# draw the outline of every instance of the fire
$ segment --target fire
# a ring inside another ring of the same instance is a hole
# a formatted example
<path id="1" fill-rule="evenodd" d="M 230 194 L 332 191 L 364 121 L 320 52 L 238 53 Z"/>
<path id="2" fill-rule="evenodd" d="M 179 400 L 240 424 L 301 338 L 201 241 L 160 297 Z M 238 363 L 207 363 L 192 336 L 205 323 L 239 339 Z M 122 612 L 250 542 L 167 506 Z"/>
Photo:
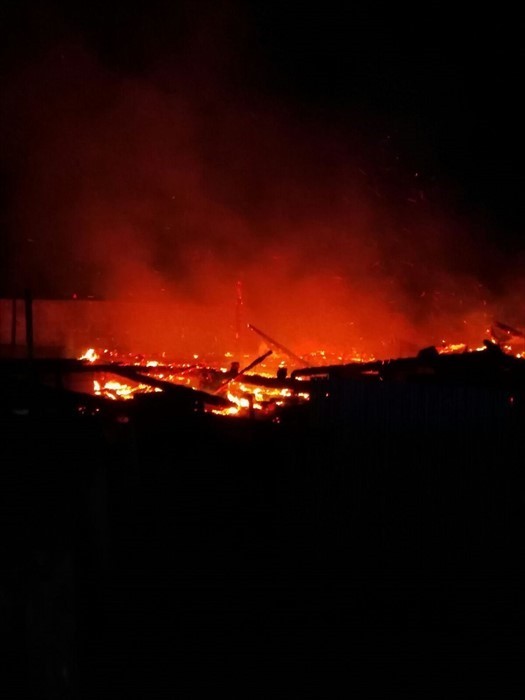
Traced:
<path id="1" fill-rule="evenodd" d="M 248 356 L 241 356 L 242 362 L 232 361 L 235 356 L 232 352 L 227 352 L 221 357 L 204 357 L 194 353 L 189 361 L 178 362 L 141 355 L 123 355 L 115 351 L 90 347 L 78 359 L 88 361 L 95 369 L 100 366 L 100 374 L 93 382 L 93 394 L 112 400 L 132 400 L 136 394 L 161 392 L 173 385 L 183 387 L 227 400 L 228 405 L 206 405 L 204 410 L 218 415 L 243 417 L 273 416 L 280 407 L 308 401 L 310 397 L 307 378 L 298 373 L 288 385 L 286 360 L 297 366 L 295 358 L 302 359 L 304 367 L 322 368 L 326 366 L 351 365 L 377 362 L 375 357 L 361 353 L 352 348 L 348 352 L 340 353 L 318 350 L 300 358 L 269 338 L 272 343 L 286 354 L 269 350 L 254 360 Z M 444 339 L 434 348 L 439 355 L 461 354 L 486 350 L 486 344 L 471 349 L 466 342 L 453 342 Z M 503 353 L 519 358 L 523 357 L 525 352 L 519 352 L 506 335 L 504 340 L 496 338 L 489 328 L 487 333 Z M 304 382 L 304 390 L 298 391 L 296 386 Z M 364 370 L 362 374 L 374 374 L 373 370 Z M 517 340 L 523 344 L 523 339 L 520 334 Z"/>
<path id="2" fill-rule="evenodd" d="M 101 396 L 114 400 L 122 399 L 127 400 L 132 399 L 135 393 L 161 392 L 162 390 L 157 388 L 153 388 L 144 384 L 138 384 L 134 386 L 114 380 L 107 380 L 102 383 L 95 379 L 93 382 L 94 395 Z"/>
<path id="3" fill-rule="evenodd" d="M 196 390 L 221 395 L 229 401 L 230 405 L 225 407 L 210 406 L 207 410 L 217 415 L 242 416 L 268 415 L 273 413 L 277 408 L 294 399 L 298 401 L 307 401 L 309 397 L 307 390 L 296 394 L 288 388 L 252 385 L 248 381 L 252 375 L 237 373 L 239 364 L 231 361 L 234 355 L 228 351 L 223 358 L 209 358 L 205 360 L 195 353 L 192 357 L 194 363 L 186 362 L 180 363 L 170 362 L 162 363 L 155 359 L 147 358 L 142 355 L 121 357 L 117 352 L 106 349 L 99 350 L 89 348 L 78 357 L 90 363 L 96 371 L 97 366 L 101 367 L 100 375 L 93 380 L 93 394 L 112 400 L 131 400 L 139 393 L 162 392 L 162 388 L 139 381 L 134 382 L 122 380 L 116 373 L 123 367 L 138 371 L 140 377 L 146 369 L 148 378 Z M 281 360 L 276 363 L 262 362 L 257 376 L 268 379 L 276 379 L 279 375 L 278 371 L 286 373 L 286 368 Z M 323 359 L 327 362 L 327 355 L 323 353 Z M 271 353 L 267 352 L 263 357 L 267 358 Z M 248 358 L 243 357 L 249 367 Z M 228 367 L 223 360 L 228 360 Z"/>
<path id="4" fill-rule="evenodd" d="M 99 359 L 99 356 L 94 349 L 95 348 L 89 348 L 78 358 L 81 360 L 86 360 L 90 362 L 94 362 Z"/>
<path id="5" fill-rule="evenodd" d="M 466 352 L 470 351 L 471 349 L 466 343 L 448 343 L 443 339 L 442 345 L 437 347 L 437 351 L 441 354 L 454 354 Z M 472 349 L 473 351 L 481 351 L 485 350 L 485 346 L 480 346 Z"/>

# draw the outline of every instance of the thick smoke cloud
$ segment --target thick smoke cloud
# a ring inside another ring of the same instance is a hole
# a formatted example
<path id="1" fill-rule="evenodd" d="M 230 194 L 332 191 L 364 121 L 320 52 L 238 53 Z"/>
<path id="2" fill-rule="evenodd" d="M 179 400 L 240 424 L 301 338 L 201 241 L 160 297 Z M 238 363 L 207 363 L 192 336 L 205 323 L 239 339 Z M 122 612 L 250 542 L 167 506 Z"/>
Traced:
<path id="1" fill-rule="evenodd" d="M 363 115 L 332 115 L 258 91 L 237 68 L 249 58 L 249 27 L 199 23 L 177 52 L 158 55 L 143 71 L 121 71 L 104 60 L 85 39 L 72 31 L 4 75 L 1 143 L 7 195 L 3 213 L 6 233 L 3 287 L 9 295 L 29 287 L 36 297 L 90 297 L 127 301 L 131 310 L 112 326 L 116 336 L 132 323 L 141 325 L 140 338 L 147 336 L 147 311 L 139 321 L 132 303 L 167 303 L 177 310 L 172 326 L 156 327 L 150 337 L 164 349 L 174 349 L 190 339 L 197 351 L 230 349 L 238 333 L 247 352 L 256 351 L 259 340 L 245 328 L 249 321 L 300 354 L 323 349 L 350 355 L 354 350 L 388 358 L 442 340 L 480 345 L 493 318 L 505 313 L 509 322 L 520 323 L 513 294 L 518 289 L 513 264 L 490 243 L 482 213 L 461 210 L 461 194 L 404 152 L 397 132 L 389 133 L 387 119 L 376 121 L 382 128 L 363 128 Z"/>

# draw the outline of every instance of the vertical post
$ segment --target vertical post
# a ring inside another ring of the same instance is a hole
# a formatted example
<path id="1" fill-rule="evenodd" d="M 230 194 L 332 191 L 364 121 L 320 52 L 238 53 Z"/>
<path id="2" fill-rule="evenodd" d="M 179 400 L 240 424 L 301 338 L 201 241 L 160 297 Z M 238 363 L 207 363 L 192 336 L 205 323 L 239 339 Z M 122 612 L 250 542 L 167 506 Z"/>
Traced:
<path id="1" fill-rule="evenodd" d="M 253 394 L 249 394 L 248 396 L 249 410 L 249 418 L 253 420 L 255 417 L 254 402 L 254 398 Z"/>
<path id="2" fill-rule="evenodd" d="M 238 357 L 242 354 L 243 349 L 242 344 L 242 334 L 241 329 L 242 327 L 243 313 L 242 283 L 239 279 L 236 284 L 236 303 L 235 326 L 235 351 Z"/>
<path id="3" fill-rule="evenodd" d="M 25 308 L 26 337 L 26 342 L 27 356 L 30 361 L 33 359 L 34 353 L 33 330 L 33 317 L 32 296 L 30 290 L 26 289 L 24 294 Z"/>
<path id="4" fill-rule="evenodd" d="M 15 296 L 12 300 L 11 315 L 11 349 L 14 357 L 16 347 L 16 342 L 17 320 L 17 299 Z"/>

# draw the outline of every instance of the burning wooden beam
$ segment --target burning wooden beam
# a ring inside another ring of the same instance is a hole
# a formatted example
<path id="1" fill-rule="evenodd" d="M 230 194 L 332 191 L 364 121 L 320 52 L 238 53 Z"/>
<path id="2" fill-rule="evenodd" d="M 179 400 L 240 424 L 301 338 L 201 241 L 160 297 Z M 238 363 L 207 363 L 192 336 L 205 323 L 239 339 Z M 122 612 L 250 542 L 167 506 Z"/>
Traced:
<path id="1" fill-rule="evenodd" d="M 214 394 L 217 394 L 225 390 L 226 388 L 231 382 L 236 380 L 247 372 L 251 369 L 259 364 L 264 361 L 267 357 L 274 352 L 270 349 L 265 353 L 257 358 L 248 365 L 241 370 L 236 374 L 225 381 L 214 391 Z"/>
<path id="2" fill-rule="evenodd" d="M 167 393 L 179 394 L 191 392 L 192 396 L 201 401 L 202 403 L 225 408 L 232 405 L 228 399 L 206 392 L 182 386 L 166 380 L 155 378 L 143 373 L 141 368 L 129 366 L 118 365 L 109 370 L 114 374 L 151 387 L 158 388 Z M 92 369 L 97 367 L 92 365 Z"/>

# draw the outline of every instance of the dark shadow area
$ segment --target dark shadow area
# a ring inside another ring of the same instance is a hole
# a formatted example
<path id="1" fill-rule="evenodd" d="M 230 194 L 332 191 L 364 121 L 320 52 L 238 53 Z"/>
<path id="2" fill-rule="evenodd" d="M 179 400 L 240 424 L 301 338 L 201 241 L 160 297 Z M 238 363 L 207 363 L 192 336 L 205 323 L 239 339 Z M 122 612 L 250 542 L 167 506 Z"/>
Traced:
<path id="1" fill-rule="evenodd" d="M 82 416 L 45 397 L 45 410 L 2 410 L 1 512 L 3 517 L 1 599 L 3 657 L 8 660 L 6 682 L 15 684 L 26 698 L 110 698 L 115 688 L 163 685 L 180 669 L 224 668 L 300 670 L 304 665 L 345 669 L 350 662 L 471 661 L 520 659 L 524 651 L 524 580 L 520 567 L 524 529 L 523 505 L 524 395 L 496 389 L 405 383 L 383 387 L 342 381 L 320 383 L 309 404 L 283 413 L 278 422 L 192 413 L 174 399 L 153 394 L 137 397 L 119 412 Z"/>

